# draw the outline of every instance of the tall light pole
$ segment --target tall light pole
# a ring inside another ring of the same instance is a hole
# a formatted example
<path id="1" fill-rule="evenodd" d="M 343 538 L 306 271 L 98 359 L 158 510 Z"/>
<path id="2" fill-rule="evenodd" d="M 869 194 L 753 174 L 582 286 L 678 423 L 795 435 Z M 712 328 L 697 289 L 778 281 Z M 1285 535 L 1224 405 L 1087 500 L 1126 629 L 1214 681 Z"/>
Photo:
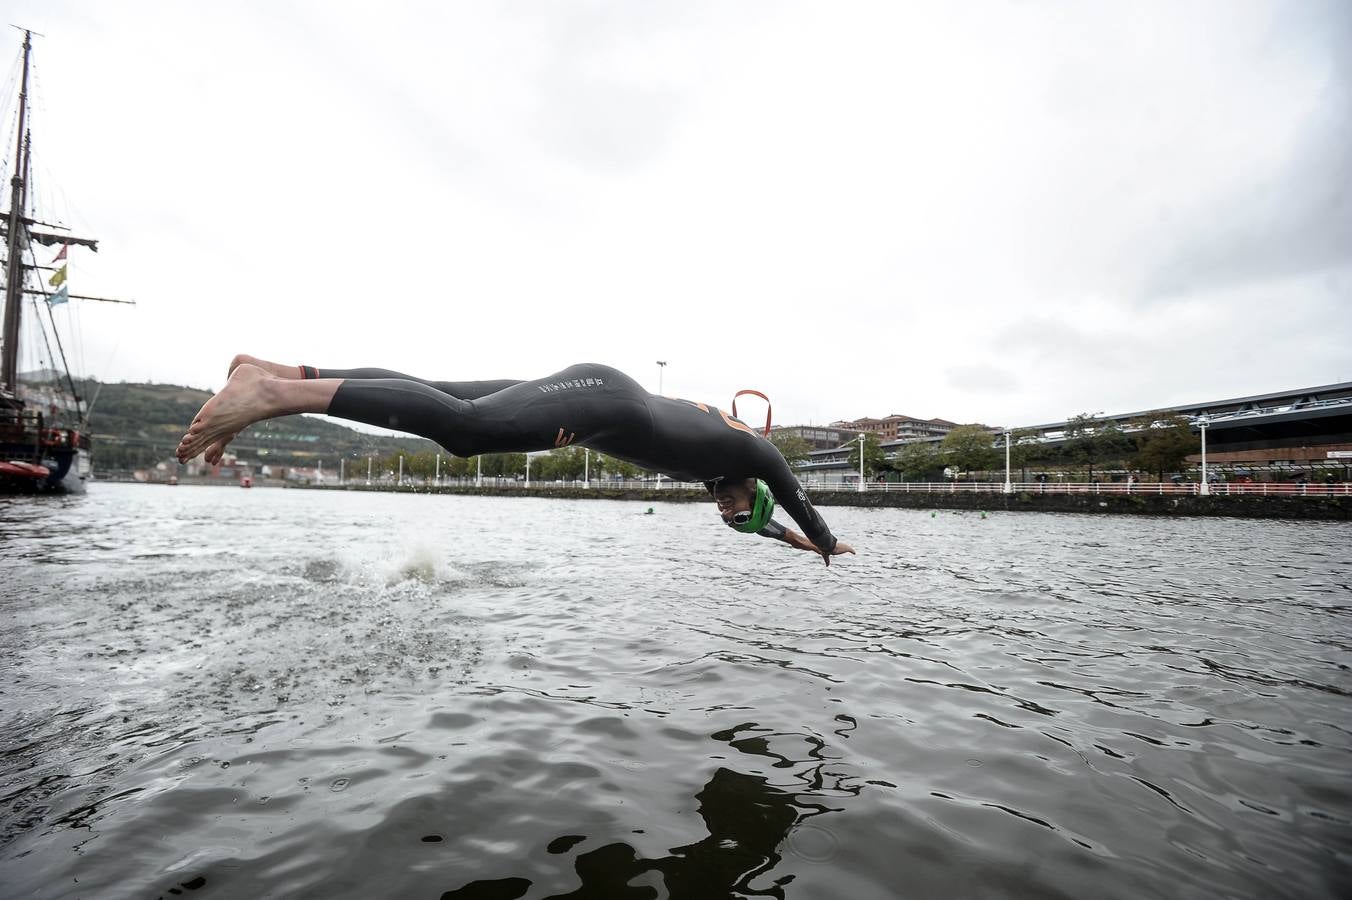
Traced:
<path id="1" fill-rule="evenodd" d="M 664 370 L 668 362 L 659 360 L 655 362 L 659 368 L 659 396 L 663 396 L 663 380 Z M 656 477 L 656 489 L 662 489 L 662 474 L 659 472 Z"/>
<path id="2" fill-rule="evenodd" d="M 525 456 L 525 487 L 529 489 L 530 483 L 530 455 L 528 452 Z"/>
<path id="3" fill-rule="evenodd" d="M 481 464 L 482 454 L 476 456 L 476 474 L 475 487 L 481 487 L 482 477 Z"/>
<path id="4" fill-rule="evenodd" d="M 865 448 L 866 432 L 861 431 L 859 436 L 860 450 L 860 466 L 858 492 L 864 492 L 866 489 L 864 466 Z"/>
<path id="5" fill-rule="evenodd" d="M 1210 493 L 1207 475 L 1206 448 L 1206 436 L 1209 419 L 1204 413 L 1198 420 L 1198 423 L 1201 435 L 1201 481 L 1199 492 L 1202 495 L 1209 495 Z"/>
<path id="6" fill-rule="evenodd" d="M 584 448 L 584 485 L 589 486 L 589 448 Z"/>
<path id="7" fill-rule="evenodd" d="M 1006 473 L 1006 477 L 1004 485 L 1003 492 L 1007 494 L 1012 493 L 1013 489 L 1011 479 L 1011 450 L 1010 448 L 1011 434 L 1009 430 L 1004 430 Z"/>

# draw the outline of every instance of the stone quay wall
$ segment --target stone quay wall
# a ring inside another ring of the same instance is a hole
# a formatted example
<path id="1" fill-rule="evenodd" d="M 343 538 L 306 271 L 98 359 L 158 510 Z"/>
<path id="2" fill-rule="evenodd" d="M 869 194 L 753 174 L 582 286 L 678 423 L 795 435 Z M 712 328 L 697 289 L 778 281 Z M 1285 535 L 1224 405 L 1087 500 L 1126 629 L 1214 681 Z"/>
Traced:
<path id="1" fill-rule="evenodd" d="M 1028 512 L 1061 512 L 1091 514 L 1167 516 L 1221 516 L 1255 518 L 1320 520 L 1352 520 L 1352 496 L 1319 496 L 1312 487 L 1308 496 L 1292 495 L 1189 495 L 1060 493 L 1018 492 L 1012 494 L 951 492 L 816 491 L 809 493 L 814 505 L 884 508 Z M 708 502 L 709 496 L 703 490 L 548 486 L 526 488 L 503 486 L 402 486 L 328 485 L 319 489 L 334 490 L 374 490 L 478 496 L 534 497 L 565 499 L 598 499 L 648 502 Z"/>

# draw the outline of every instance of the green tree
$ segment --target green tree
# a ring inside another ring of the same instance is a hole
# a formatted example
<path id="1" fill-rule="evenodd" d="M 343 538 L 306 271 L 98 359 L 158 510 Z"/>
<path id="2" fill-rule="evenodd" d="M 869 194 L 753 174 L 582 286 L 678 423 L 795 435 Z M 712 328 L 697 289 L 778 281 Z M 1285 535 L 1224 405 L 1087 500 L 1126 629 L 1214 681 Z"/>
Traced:
<path id="1" fill-rule="evenodd" d="M 543 480 L 580 480 L 584 472 L 585 462 L 584 457 L 585 449 L 578 447 L 568 447 L 553 450 L 545 456 L 532 459 L 532 475 Z"/>
<path id="2" fill-rule="evenodd" d="M 1040 434 L 1035 429 L 1018 429 L 1010 432 L 1010 467 L 1021 471 L 1020 482 L 1027 482 L 1027 466 L 1029 462 L 1045 456 L 1045 450 L 1041 442 Z"/>
<path id="3" fill-rule="evenodd" d="M 1093 481 L 1095 465 L 1101 467 L 1108 462 L 1119 458 L 1130 449 L 1131 444 L 1119 427 L 1114 422 L 1097 419 L 1094 414 L 1083 413 L 1070 419 L 1067 424 L 1065 445 L 1068 457 L 1073 461 L 1087 465 L 1089 481 Z"/>
<path id="4" fill-rule="evenodd" d="M 989 471 L 995 463 L 997 456 L 994 446 L 994 434 L 981 425 L 963 425 L 955 428 L 944 437 L 941 447 L 945 460 L 959 472 Z"/>
<path id="5" fill-rule="evenodd" d="M 593 477 L 600 477 L 600 473 L 623 480 L 631 480 L 640 477 L 642 471 L 634 464 L 598 453 L 593 456 Z"/>
<path id="6" fill-rule="evenodd" d="M 1200 451 L 1200 437 L 1193 432 L 1190 421 L 1184 416 L 1172 412 L 1150 413 L 1133 423 L 1138 429 L 1133 437 L 1137 452 L 1131 457 L 1132 465 L 1141 470 L 1156 473 L 1162 482 L 1166 473 L 1178 470 L 1188 455 Z"/>
<path id="7" fill-rule="evenodd" d="M 430 481 L 435 475 L 437 454 L 432 451 L 425 451 L 404 455 L 404 474 L 406 479 L 420 479 L 424 481 Z"/>
<path id="8" fill-rule="evenodd" d="M 525 469 L 525 453 L 504 453 L 502 454 L 483 454 L 482 459 L 482 474 L 486 476 L 501 477 L 514 477 L 524 475 Z"/>
<path id="9" fill-rule="evenodd" d="M 806 439 L 786 429 L 773 429 L 769 439 L 777 448 L 788 464 L 792 467 L 808 459 L 812 446 Z"/>
<path id="10" fill-rule="evenodd" d="M 936 480 L 943 466 L 937 443 L 928 441 L 917 441 L 904 444 L 892 464 L 906 478 L 912 480 Z"/>
<path id="11" fill-rule="evenodd" d="M 872 432 L 866 432 L 865 436 L 863 453 L 865 478 L 872 478 L 888 467 L 886 456 L 880 445 L 880 440 L 877 434 Z M 849 461 L 852 471 L 859 471 L 860 461 L 860 446 L 858 438 L 850 442 Z"/>

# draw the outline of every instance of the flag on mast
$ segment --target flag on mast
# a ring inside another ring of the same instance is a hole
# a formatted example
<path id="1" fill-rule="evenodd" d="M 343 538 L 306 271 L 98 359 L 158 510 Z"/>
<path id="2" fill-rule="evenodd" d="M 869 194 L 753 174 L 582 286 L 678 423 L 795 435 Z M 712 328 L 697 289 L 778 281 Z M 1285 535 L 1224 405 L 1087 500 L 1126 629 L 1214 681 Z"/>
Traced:
<path id="1" fill-rule="evenodd" d="M 48 304 L 53 307 L 68 302 L 69 298 L 68 290 L 68 286 L 63 285 L 58 289 L 47 297 Z"/>
<path id="2" fill-rule="evenodd" d="M 57 255 L 53 258 L 52 263 L 53 263 L 67 259 L 68 244 L 63 244 Z"/>
<path id="3" fill-rule="evenodd" d="M 68 264 L 59 268 L 49 280 L 49 284 L 54 287 L 58 287 L 66 281 L 68 272 Z"/>

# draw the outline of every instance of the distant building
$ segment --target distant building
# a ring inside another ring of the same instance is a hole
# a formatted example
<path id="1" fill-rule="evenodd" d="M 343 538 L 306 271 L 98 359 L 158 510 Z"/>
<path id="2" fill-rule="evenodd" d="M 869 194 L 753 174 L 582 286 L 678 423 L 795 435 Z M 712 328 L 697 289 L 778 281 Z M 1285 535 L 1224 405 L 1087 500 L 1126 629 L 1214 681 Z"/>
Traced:
<path id="1" fill-rule="evenodd" d="M 881 418 L 868 417 L 847 421 L 837 421 L 825 426 L 791 426 L 774 429 L 776 433 L 790 433 L 802 438 L 812 446 L 809 457 L 794 466 L 799 475 L 811 481 L 833 483 L 857 481 L 857 470 L 847 462 L 853 445 L 863 433 L 876 434 L 886 457 L 894 457 L 903 444 L 914 442 L 938 442 L 959 424 L 945 419 L 923 419 L 897 414 Z"/>
<path id="2" fill-rule="evenodd" d="M 796 436 L 807 442 L 813 450 L 824 450 L 836 448 L 858 438 L 859 431 L 833 426 L 778 426 L 773 429 L 772 435 L 781 434 Z"/>
<path id="3" fill-rule="evenodd" d="M 1130 436 L 1138 430 L 1141 422 L 1176 414 L 1188 420 L 1195 434 L 1205 425 L 1209 466 L 1227 468 L 1236 477 L 1352 480 L 1352 381 L 1235 398 L 1174 405 L 1167 408 L 1098 416 L 1098 422 L 1119 426 Z M 833 422 L 831 428 L 877 433 L 885 456 L 894 457 L 905 444 L 917 441 L 940 442 L 957 424 L 940 419 L 923 420 L 896 415 L 883 418 Z M 850 446 L 817 449 L 793 468 L 808 483 L 831 484 L 858 482 L 857 465 L 849 465 Z M 1060 421 L 1016 429 L 1043 447 L 1054 448 L 1070 440 L 1071 421 Z M 998 435 L 1006 428 L 982 426 Z M 1193 465 L 1200 463 L 1200 454 L 1187 459 Z"/>
<path id="4" fill-rule="evenodd" d="M 896 414 L 892 414 L 882 418 L 873 418 L 867 417 L 850 421 L 839 421 L 831 423 L 831 427 L 856 432 L 866 432 L 876 434 L 882 442 L 921 440 L 941 438 L 949 433 L 958 423 L 937 418 L 931 419 L 922 419 Z"/>

